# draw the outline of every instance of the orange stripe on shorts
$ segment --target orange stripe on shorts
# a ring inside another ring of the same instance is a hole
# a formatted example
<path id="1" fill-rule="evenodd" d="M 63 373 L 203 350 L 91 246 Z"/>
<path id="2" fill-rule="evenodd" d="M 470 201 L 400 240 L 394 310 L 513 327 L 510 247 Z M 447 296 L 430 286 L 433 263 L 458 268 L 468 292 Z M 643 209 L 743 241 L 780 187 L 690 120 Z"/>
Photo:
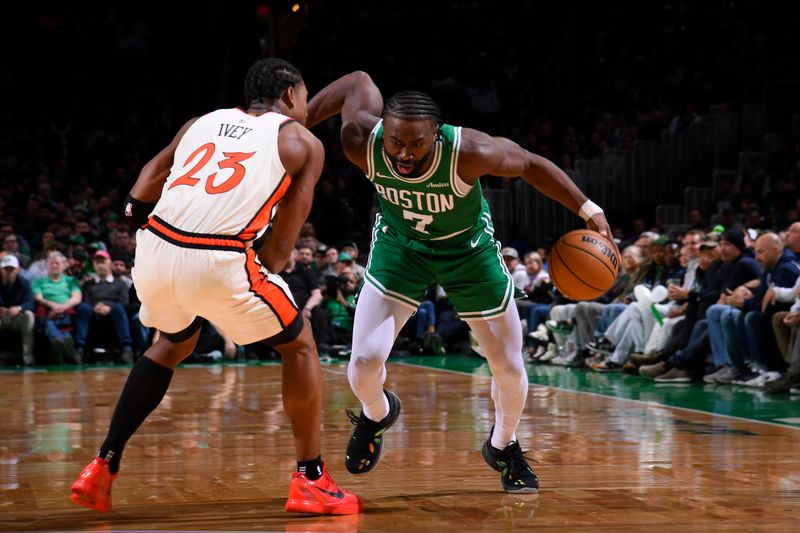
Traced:
<path id="1" fill-rule="evenodd" d="M 267 275 L 262 272 L 259 265 L 256 261 L 256 252 L 251 248 L 246 251 L 246 267 L 250 284 L 250 290 L 262 299 L 273 311 L 284 328 L 288 327 L 297 317 L 298 311 L 295 305 L 279 286 L 269 281 Z"/>

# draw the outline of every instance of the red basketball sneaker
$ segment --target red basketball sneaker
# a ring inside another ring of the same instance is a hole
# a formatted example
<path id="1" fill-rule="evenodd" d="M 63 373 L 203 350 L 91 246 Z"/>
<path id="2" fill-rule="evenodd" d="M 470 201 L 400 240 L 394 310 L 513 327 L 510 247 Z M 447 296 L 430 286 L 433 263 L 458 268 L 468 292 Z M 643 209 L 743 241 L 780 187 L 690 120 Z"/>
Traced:
<path id="1" fill-rule="evenodd" d="M 98 457 L 85 467 L 79 476 L 78 480 L 71 486 L 72 493 L 70 497 L 71 501 L 77 504 L 82 505 L 101 512 L 109 512 L 111 508 L 111 488 L 112 482 L 116 479 L 117 474 L 111 475 L 108 464 L 105 460 Z"/>
<path id="2" fill-rule="evenodd" d="M 292 474 L 289 490 L 289 494 L 285 509 L 289 512 L 342 515 L 359 513 L 362 509 L 362 502 L 358 496 L 345 490 L 340 489 L 332 478 L 323 464 L 323 474 L 319 479 L 312 481 L 303 474 L 296 472 Z"/>

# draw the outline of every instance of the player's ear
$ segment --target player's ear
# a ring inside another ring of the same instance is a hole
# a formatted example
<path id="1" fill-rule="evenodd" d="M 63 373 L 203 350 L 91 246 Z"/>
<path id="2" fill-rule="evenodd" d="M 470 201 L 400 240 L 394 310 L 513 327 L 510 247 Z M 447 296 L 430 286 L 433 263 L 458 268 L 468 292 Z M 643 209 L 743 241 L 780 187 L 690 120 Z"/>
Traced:
<path id="1" fill-rule="evenodd" d="M 289 86 L 283 95 L 282 99 L 289 109 L 295 108 L 297 95 L 294 86 Z"/>

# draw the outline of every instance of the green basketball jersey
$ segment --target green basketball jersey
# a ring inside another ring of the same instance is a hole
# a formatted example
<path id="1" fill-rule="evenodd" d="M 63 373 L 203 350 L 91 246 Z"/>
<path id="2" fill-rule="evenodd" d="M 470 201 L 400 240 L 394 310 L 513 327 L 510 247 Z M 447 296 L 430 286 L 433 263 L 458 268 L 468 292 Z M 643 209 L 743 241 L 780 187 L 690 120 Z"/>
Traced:
<path id="1" fill-rule="evenodd" d="M 450 241 L 455 238 L 460 241 L 485 229 L 491 231 L 489 209 L 481 191 L 480 182 L 470 187 L 457 174 L 458 159 L 462 128 L 449 125 L 441 125 L 441 134 L 434 147 L 431 168 L 421 176 L 414 178 L 404 177 L 395 172 L 383 149 L 383 123 L 381 119 L 372 131 L 368 143 L 367 176 L 373 183 L 377 191 L 382 214 L 387 224 L 403 235 L 421 241 Z"/>

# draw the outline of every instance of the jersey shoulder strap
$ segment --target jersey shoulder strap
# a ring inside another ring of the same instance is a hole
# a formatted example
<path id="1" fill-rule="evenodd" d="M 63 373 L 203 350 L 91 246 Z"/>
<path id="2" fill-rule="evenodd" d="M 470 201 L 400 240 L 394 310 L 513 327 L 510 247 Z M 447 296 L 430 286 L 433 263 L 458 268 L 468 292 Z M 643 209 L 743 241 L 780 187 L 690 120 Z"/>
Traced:
<path id="1" fill-rule="evenodd" d="M 381 118 L 372 129 L 369 136 L 367 146 L 367 178 L 371 181 L 373 181 L 375 177 L 376 167 L 376 159 L 380 156 L 382 148 L 383 126 L 383 121 Z"/>

